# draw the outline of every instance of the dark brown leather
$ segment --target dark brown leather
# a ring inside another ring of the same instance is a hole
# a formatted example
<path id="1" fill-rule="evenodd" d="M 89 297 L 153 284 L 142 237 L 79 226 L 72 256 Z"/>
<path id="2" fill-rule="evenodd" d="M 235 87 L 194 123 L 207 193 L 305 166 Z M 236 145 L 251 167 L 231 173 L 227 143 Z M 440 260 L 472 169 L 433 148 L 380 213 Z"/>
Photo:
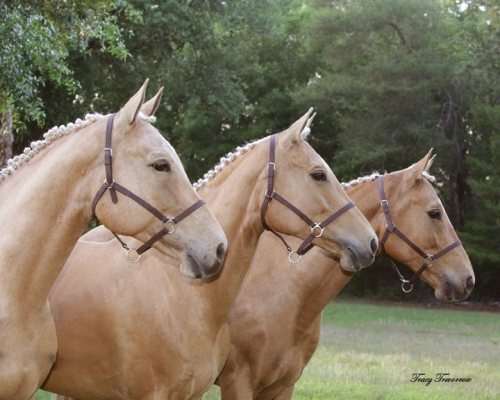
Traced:
<path id="1" fill-rule="evenodd" d="M 267 188 L 261 208 L 261 219 L 264 229 L 270 231 L 280 239 L 286 247 L 290 254 L 293 252 L 292 248 L 280 234 L 268 225 L 265 219 L 266 212 L 269 205 L 270 201 L 274 199 L 292 211 L 310 227 L 311 233 L 303 242 L 296 251 L 297 256 L 302 256 L 314 246 L 312 242 L 316 238 L 321 236 L 323 229 L 328 225 L 337 219 L 351 208 L 355 207 L 355 204 L 351 201 L 320 223 L 315 222 L 299 209 L 280 195 L 274 191 L 274 178 L 276 167 L 275 163 L 276 135 L 271 135 L 270 140 L 268 169 L 267 180 Z"/>
<path id="2" fill-rule="evenodd" d="M 105 137 L 104 161 L 106 180 L 95 195 L 92 204 L 92 216 L 97 219 L 95 211 L 97 204 L 107 190 L 109 190 L 112 201 L 115 205 L 118 201 L 117 192 L 128 197 L 150 212 L 163 224 L 163 228 L 155 234 L 148 240 L 139 247 L 136 251 L 139 256 L 152 247 L 152 245 L 166 235 L 174 231 L 176 225 L 206 203 L 201 199 L 197 200 L 194 204 L 181 212 L 173 218 L 166 216 L 146 201 L 113 180 L 112 160 L 113 158 L 112 151 L 112 139 L 113 123 L 115 114 L 111 114 L 108 118 L 106 126 Z M 112 232 L 119 241 L 124 249 L 131 250 L 127 245 L 116 233 Z M 171 229 L 166 228 L 168 223 Z"/>
<path id="3" fill-rule="evenodd" d="M 457 240 L 439 251 L 433 255 L 426 253 L 402 232 L 397 228 L 390 214 L 389 203 L 386 197 L 383 185 L 383 176 L 378 176 L 378 187 L 380 198 L 380 203 L 386 219 L 386 229 L 380 242 L 381 253 L 389 258 L 386 253 L 384 246 L 390 234 L 394 233 L 424 259 L 422 265 L 409 280 L 406 280 L 397 267 L 393 260 L 391 258 L 391 265 L 398 275 L 402 285 L 403 291 L 408 292 L 412 290 L 414 284 L 425 270 L 431 267 L 436 260 L 462 244 L 461 241 Z M 405 290 L 405 284 L 408 284 L 409 289 Z"/>

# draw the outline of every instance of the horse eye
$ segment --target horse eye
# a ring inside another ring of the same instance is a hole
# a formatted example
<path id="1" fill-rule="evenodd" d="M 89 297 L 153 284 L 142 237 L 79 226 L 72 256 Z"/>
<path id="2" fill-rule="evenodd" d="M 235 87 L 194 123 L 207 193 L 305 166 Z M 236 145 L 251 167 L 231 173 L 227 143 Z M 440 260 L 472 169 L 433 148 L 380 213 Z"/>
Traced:
<path id="1" fill-rule="evenodd" d="M 170 164 L 167 162 L 163 162 L 161 163 L 155 163 L 151 165 L 156 171 L 165 172 L 169 172 L 170 170 Z"/>
<path id="2" fill-rule="evenodd" d="M 313 179 L 317 181 L 326 181 L 327 179 L 327 178 L 326 174 L 322 171 L 317 171 L 319 172 L 314 172 L 310 174 Z"/>
<path id="3" fill-rule="evenodd" d="M 431 219 L 441 219 L 441 212 L 438 210 L 432 210 L 428 212 L 427 213 Z"/>

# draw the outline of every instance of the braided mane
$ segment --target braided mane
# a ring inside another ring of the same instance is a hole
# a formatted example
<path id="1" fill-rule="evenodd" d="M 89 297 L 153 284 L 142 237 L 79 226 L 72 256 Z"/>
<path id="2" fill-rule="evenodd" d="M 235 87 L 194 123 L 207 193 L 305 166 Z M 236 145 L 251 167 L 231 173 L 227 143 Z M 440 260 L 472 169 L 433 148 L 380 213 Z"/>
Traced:
<path id="1" fill-rule="evenodd" d="M 250 142 L 243 146 L 239 146 L 232 152 L 227 153 L 225 156 L 221 157 L 219 163 L 213 168 L 204 174 L 205 175 L 192 185 L 195 191 L 196 191 L 208 184 L 208 183 L 228 165 L 230 164 L 242 155 L 246 153 L 250 150 L 255 147 L 255 145 L 268 138 L 262 138 L 254 141 Z"/>
<path id="2" fill-rule="evenodd" d="M 381 176 L 385 175 L 380 173 L 376 171 L 372 173 L 372 174 L 357 178 L 347 182 L 343 182 L 341 183 L 342 187 L 346 189 L 363 183 L 370 182 L 376 179 L 380 176 Z M 434 183 L 436 182 L 436 178 L 432 175 L 426 171 L 425 170 L 422 174 L 423 177 L 429 181 L 429 182 Z"/>
<path id="3" fill-rule="evenodd" d="M 94 113 L 92 114 L 87 114 L 83 120 L 79 118 L 73 123 L 70 123 L 66 125 L 56 126 L 52 128 L 43 135 L 44 139 L 31 142 L 30 146 L 24 149 L 23 153 L 15 156 L 7 161 L 7 166 L 0 170 L 0 183 L 6 179 L 10 175 L 27 163 L 41 151 L 62 136 L 66 136 L 78 130 L 87 126 L 103 117 L 103 115 L 98 113 Z M 141 113 L 139 113 L 140 118 L 151 123 L 155 122 L 155 117 L 148 117 Z"/>
<path id="4" fill-rule="evenodd" d="M 366 176 L 360 177 L 357 178 L 347 182 L 342 182 L 341 184 L 343 188 L 349 188 L 363 183 L 370 182 L 378 178 L 378 177 L 382 175 L 378 172 L 374 172 L 371 174 Z"/>

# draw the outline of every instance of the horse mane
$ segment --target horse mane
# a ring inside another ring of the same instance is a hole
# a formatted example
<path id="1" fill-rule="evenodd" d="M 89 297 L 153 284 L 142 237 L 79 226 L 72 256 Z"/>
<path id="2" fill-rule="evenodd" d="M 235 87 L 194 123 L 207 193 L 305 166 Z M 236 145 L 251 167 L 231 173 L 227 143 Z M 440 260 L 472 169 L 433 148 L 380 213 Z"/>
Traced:
<path id="1" fill-rule="evenodd" d="M 56 126 L 52 128 L 42 135 L 44 139 L 31 142 L 29 147 L 26 147 L 22 153 L 8 160 L 7 159 L 6 167 L 0 169 L 0 183 L 13 173 L 32 159 L 42 150 L 47 147 L 59 138 L 67 135 L 87 126 L 103 117 L 103 115 L 98 113 L 94 113 L 90 114 L 86 114 L 83 120 L 79 118 L 73 123 L 70 123 L 66 125 Z M 151 116 L 147 116 L 143 113 L 139 113 L 140 118 L 150 123 L 155 122 L 155 117 Z"/>
<path id="2" fill-rule="evenodd" d="M 341 185 L 344 188 L 349 188 L 363 183 L 370 182 L 376 179 L 380 176 L 383 175 L 376 171 L 371 174 L 366 176 L 360 177 L 357 178 L 347 182 L 342 182 Z"/>
<path id="3" fill-rule="evenodd" d="M 343 188 L 349 188 L 363 183 L 370 182 L 376 179 L 380 176 L 386 175 L 376 171 L 372 173 L 372 174 L 357 178 L 347 182 L 342 182 L 341 184 Z M 429 181 L 429 182 L 434 183 L 436 182 L 436 177 L 432 175 L 429 172 L 425 171 L 422 174 L 423 177 Z"/>
<path id="4" fill-rule="evenodd" d="M 196 191 L 208 184 L 212 180 L 226 167 L 242 155 L 246 153 L 250 150 L 255 147 L 255 145 L 261 142 L 268 137 L 265 137 L 248 143 L 243 146 L 239 146 L 233 151 L 228 153 L 224 156 L 220 158 L 219 163 L 215 165 L 212 169 L 205 173 L 202 178 L 201 178 L 192 185 L 195 191 Z"/>
<path id="5" fill-rule="evenodd" d="M 203 187 L 207 184 L 225 167 L 236 159 L 243 154 L 247 152 L 251 149 L 257 144 L 268 138 L 266 137 L 263 138 L 254 140 L 255 141 L 250 142 L 243 146 L 239 146 L 232 152 L 227 153 L 225 156 L 221 157 L 219 163 L 213 168 L 203 175 L 204 176 L 194 183 L 192 185 L 195 191 Z M 311 131 L 310 127 L 306 126 L 300 133 L 300 138 L 306 142 Z"/>

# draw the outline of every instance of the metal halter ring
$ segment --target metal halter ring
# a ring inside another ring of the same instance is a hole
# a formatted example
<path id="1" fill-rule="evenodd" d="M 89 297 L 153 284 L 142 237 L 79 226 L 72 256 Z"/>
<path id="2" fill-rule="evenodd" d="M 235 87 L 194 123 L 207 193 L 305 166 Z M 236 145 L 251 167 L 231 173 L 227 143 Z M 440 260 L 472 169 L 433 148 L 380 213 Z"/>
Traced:
<path id="1" fill-rule="evenodd" d="M 405 293 L 410 293 L 413 289 L 413 284 L 406 280 L 403 280 L 401 286 L 402 291 Z M 408 288 L 406 288 L 406 285 L 409 284 Z"/>
<path id="2" fill-rule="evenodd" d="M 135 263 L 139 262 L 142 256 L 142 254 L 139 254 L 136 249 L 128 249 L 126 252 L 126 257 L 129 262 Z"/>
<path id="3" fill-rule="evenodd" d="M 302 255 L 298 254 L 296 250 L 293 250 L 289 252 L 288 258 L 291 263 L 299 263 L 302 257 Z"/>
<path id="4" fill-rule="evenodd" d="M 323 227 L 318 223 L 316 223 L 316 224 L 310 227 L 311 233 L 315 238 L 317 238 L 321 237 L 325 228 Z"/>
<path id="5" fill-rule="evenodd" d="M 171 218 L 167 218 L 166 220 L 162 222 L 163 227 L 167 232 L 169 234 L 174 233 L 176 229 L 176 225 L 174 221 Z"/>

